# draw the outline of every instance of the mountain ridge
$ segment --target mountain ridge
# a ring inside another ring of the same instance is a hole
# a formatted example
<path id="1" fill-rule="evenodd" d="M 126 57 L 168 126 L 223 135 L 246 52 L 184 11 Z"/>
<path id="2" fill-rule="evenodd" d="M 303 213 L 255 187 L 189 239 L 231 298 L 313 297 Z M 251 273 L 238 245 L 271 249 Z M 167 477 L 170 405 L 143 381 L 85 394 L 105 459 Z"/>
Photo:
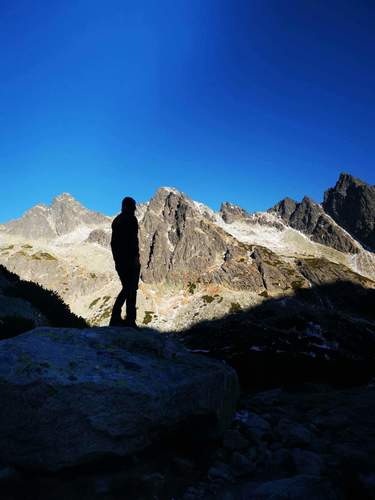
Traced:
<path id="1" fill-rule="evenodd" d="M 375 277 L 375 256 L 366 250 L 328 215 L 319 204 L 306 197 L 299 203 L 287 198 L 267 212 L 250 213 L 233 203 L 223 202 L 218 213 L 174 188 L 161 187 L 149 201 L 137 206 L 142 270 L 139 297 L 139 315 L 143 321 L 161 329 L 180 328 L 202 319 L 224 314 L 233 307 L 246 308 L 266 297 L 293 293 L 297 287 L 308 287 L 315 282 L 349 278 L 372 288 Z M 113 301 L 119 286 L 110 251 L 111 217 L 87 209 L 66 192 L 54 198 L 50 206 L 38 205 L 26 212 L 26 217 L 7 223 L 0 232 L 0 262 L 23 279 L 31 280 L 58 292 L 76 313 L 94 324 L 104 324 L 108 319 Z"/>

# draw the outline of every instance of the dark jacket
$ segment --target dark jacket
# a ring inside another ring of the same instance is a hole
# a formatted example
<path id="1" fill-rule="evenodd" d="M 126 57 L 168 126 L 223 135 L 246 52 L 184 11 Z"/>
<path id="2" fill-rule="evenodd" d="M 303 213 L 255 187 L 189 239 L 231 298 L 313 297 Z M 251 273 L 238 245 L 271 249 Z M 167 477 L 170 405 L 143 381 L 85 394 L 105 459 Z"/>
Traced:
<path id="1" fill-rule="evenodd" d="M 134 266 L 135 258 L 139 258 L 138 227 L 138 222 L 135 215 L 122 212 L 112 221 L 112 230 L 111 247 L 113 256 L 116 266 Z"/>

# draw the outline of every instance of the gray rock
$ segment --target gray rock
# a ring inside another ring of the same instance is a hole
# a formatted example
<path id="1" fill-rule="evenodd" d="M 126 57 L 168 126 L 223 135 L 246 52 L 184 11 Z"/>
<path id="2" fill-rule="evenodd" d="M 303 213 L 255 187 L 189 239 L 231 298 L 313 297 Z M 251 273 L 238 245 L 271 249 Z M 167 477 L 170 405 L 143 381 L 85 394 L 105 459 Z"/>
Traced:
<path id="1" fill-rule="evenodd" d="M 83 225 L 91 226 L 95 227 L 101 224 L 109 224 L 110 218 L 99 213 L 89 210 L 82 205 L 69 194 L 64 193 L 54 198 L 50 206 L 39 204 L 29 210 L 20 218 L 9 222 L 5 227 L 6 232 L 23 236 L 23 237 L 33 239 L 51 239 L 57 236 L 63 235 L 68 233 Z"/>
<path id="2" fill-rule="evenodd" d="M 248 216 L 247 211 L 242 208 L 236 205 L 232 204 L 228 202 L 225 202 L 221 204 L 220 210 L 220 214 L 225 223 L 230 223 L 241 220 L 245 220 Z"/>
<path id="3" fill-rule="evenodd" d="M 219 479 L 227 481 L 231 481 L 233 478 L 230 467 L 226 464 L 224 463 L 218 462 L 215 464 L 209 469 L 208 474 L 208 478 L 211 479 Z"/>
<path id="4" fill-rule="evenodd" d="M 375 186 L 371 186 L 360 180 L 346 173 L 342 173 L 339 178 L 334 188 L 327 190 L 324 196 L 323 208 L 332 218 L 358 240 L 365 245 L 371 250 L 375 251 Z"/>
<path id="5" fill-rule="evenodd" d="M 321 474 L 324 466 L 323 461 L 320 455 L 316 453 L 306 450 L 297 448 L 292 450 L 292 454 L 296 470 L 298 474 L 308 474 L 317 476 Z"/>
<path id="6" fill-rule="evenodd" d="M 269 423 L 262 417 L 254 413 L 250 412 L 246 410 L 243 410 L 236 413 L 235 419 L 239 424 L 241 429 L 244 433 L 251 441 L 255 442 L 259 442 L 271 434 L 271 428 Z"/>
<path id="7" fill-rule="evenodd" d="M 277 428 L 278 433 L 282 441 L 286 444 L 290 446 L 305 446 L 309 445 L 312 439 L 312 435 L 310 431 L 304 426 L 296 422 L 291 421 L 285 418 L 281 418 L 279 422 Z"/>
<path id="8" fill-rule="evenodd" d="M 347 443 L 332 443 L 327 451 L 336 458 L 336 462 L 340 464 L 344 464 L 352 470 L 360 471 L 367 467 L 372 461 L 371 454 L 367 450 L 359 449 L 356 443 Z"/>
<path id="9" fill-rule="evenodd" d="M 173 458 L 173 463 L 177 470 L 182 473 L 185 473 L 194 469 L 195 465 L 193 461 L 187 458 L 178 456 Z"/>
<path id="10" fill-rule="evenodd" d="M 144 448 L 162 435 L 180 429 L 176 435 L 196 434 L 196 424 L 202 425 L 202 432 L 196 439 L 201 439 L 205 436 L 217 437 L 231 423 L 239 391 L 236 373 L 226 364 L 187 351 L 181 344 L 153 331 L 145 332 L 122 328 L 98 328 L 79 330 L 73 329 L 39 328 L 0 343 L 0 398 L 4 403 L 0 410 L 0 461 L 12 465 L 54 470 L 87 462 L 106 456 L 126 456 Z"/>
<path id="11" fill-rule="evenodd" d="M 337 224 L 326 214 L 321 206 L 308 197 L 304 197 L 302 201 L 298 203 L 288 198 L 284 199 L 273 207 L 269 212 L 278 214 L 289 226 L 306 234 L 314 241 L 331 247 L 344 252 L 354 253 L 358 253 L 360 248 L 356 242 Z"/>
<path id="12" fill-rule="evenodd" d="M 359 474 L 359 481 L 362 487 L 368 495 L 369 498 L 375 498 L 375 476 L 374 472 L 369 474 Z"/>
<path id="13" fill-rule="evenodd" d="M 267 443 L 261 442 L 258 447 L 257 450 L 257 465 L 262 467 L 270 462 L 272 455 L 272 453 L 266 444 Z"/>
<path id="14" fill-rule="evenodd" d="M 293 459 L 291 451 L 289 449 L 281 448 L 272 453 L 270 461 L 270 469 L 276 474 L 282 476 L 286 476 L 291 475 L 295 473 L 295 468 Z"/>
<path id="15" fill-rule="evenodd" d="M 249 445 L 249 441 L 245 438 L 241 432 L 235 429 L 228 429 L 224 434 L 223 439 L 223 443 L 224 447 L 230 450 L 239 450 L 246 449 Z"/>
<path id="16" fill-rule="evenodd" d="M 104 247 L 105 248 L 110 248 L 111 233 L 102 229 L 93 229 L 95 230 L 91 231 L 86 241 L 89 243 L 95 243 L 100 245 Z"/>
<path id="17" fill-rule="evenodd" d="M 12 467 L 0 467 L 0 484 L 3 484 L 11 482 L 16 480 L 19 478 L 19 474 L 17 470 Z"/>
<path id="18" fill-rule="evenodd" d="M 289 478 L 266 482 L 257 487 L 248 498 L 256 500 L 281 500 L 285 499 L 292 500 L 323 500 L 338 500 L 339 496 L 337 492 L 331 484 L 331 483 L 318 477 L 311 475 L 298 475 L 293 477 Z"/>
<path id="19" fill-rule="evenodd" d="M 253 473 L 256 469 L 256 463 L 248 458 L 249 457 L 237 451 L 235 451 L 232 456 L 231 462 L 232 468 L 231 466 L 232 473 L 236 476 L 241 476 Z"/>

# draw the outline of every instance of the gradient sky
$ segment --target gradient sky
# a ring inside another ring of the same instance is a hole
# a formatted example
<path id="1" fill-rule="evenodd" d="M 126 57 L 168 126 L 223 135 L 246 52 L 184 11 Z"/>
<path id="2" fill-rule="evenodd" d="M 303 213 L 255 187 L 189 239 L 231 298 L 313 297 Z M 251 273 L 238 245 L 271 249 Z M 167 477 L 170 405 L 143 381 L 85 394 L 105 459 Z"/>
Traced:
<path id="1" fill-rule="evenodd" d="M 1 189 L 0 222 L 16 217 L 37 202 L 49 203 L 54 195 L 68 191 L 88 207 L 109 214 L 117 212 L 123 195 L 131 195 L 140 201 L 148 200 L 159 186 L 174 186 L 215 209 L 225 200 L 237 203 L 251 211 L 267 209 L 286 195 L 300 200 L 305 193 L 320 202 L 324 190 L 333 185 L 341 171 L 347 171 L 371 184 L 375 184 L 375 2 L 371 0 L 133 0 L 0 0 L 0 147 Z"/>

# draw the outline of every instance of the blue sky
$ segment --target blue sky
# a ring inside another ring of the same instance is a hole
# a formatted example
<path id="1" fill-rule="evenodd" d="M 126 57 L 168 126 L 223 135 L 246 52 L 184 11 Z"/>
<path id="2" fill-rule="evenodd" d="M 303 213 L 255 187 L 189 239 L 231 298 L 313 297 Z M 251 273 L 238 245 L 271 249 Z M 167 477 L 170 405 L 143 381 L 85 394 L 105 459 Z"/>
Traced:
<path id="1" fill-rule="evenodd" d="M 0 0 L 0 147 L 1 189 L 0 222 L 16 217 L 37 202 L 49 203 L 54 195 L 67 191 L 89 207 L 110 214 L 117 212 L 123 195 L 131 195 L 140 201 L 148 200 L 157 188 L 164 185 L 174 186 L 215 209 L 225 200 L 237 203 L 251 211 L 267 209 L 286 195 L 300 200 L 305 193 L 320 202 L 324 190 L 333 185 L 341 171 L 347 171 L 375 185 L 375 64 L 375 3 L 371 0 L 158 0 L 152 1 L 98 0 Z"/>

